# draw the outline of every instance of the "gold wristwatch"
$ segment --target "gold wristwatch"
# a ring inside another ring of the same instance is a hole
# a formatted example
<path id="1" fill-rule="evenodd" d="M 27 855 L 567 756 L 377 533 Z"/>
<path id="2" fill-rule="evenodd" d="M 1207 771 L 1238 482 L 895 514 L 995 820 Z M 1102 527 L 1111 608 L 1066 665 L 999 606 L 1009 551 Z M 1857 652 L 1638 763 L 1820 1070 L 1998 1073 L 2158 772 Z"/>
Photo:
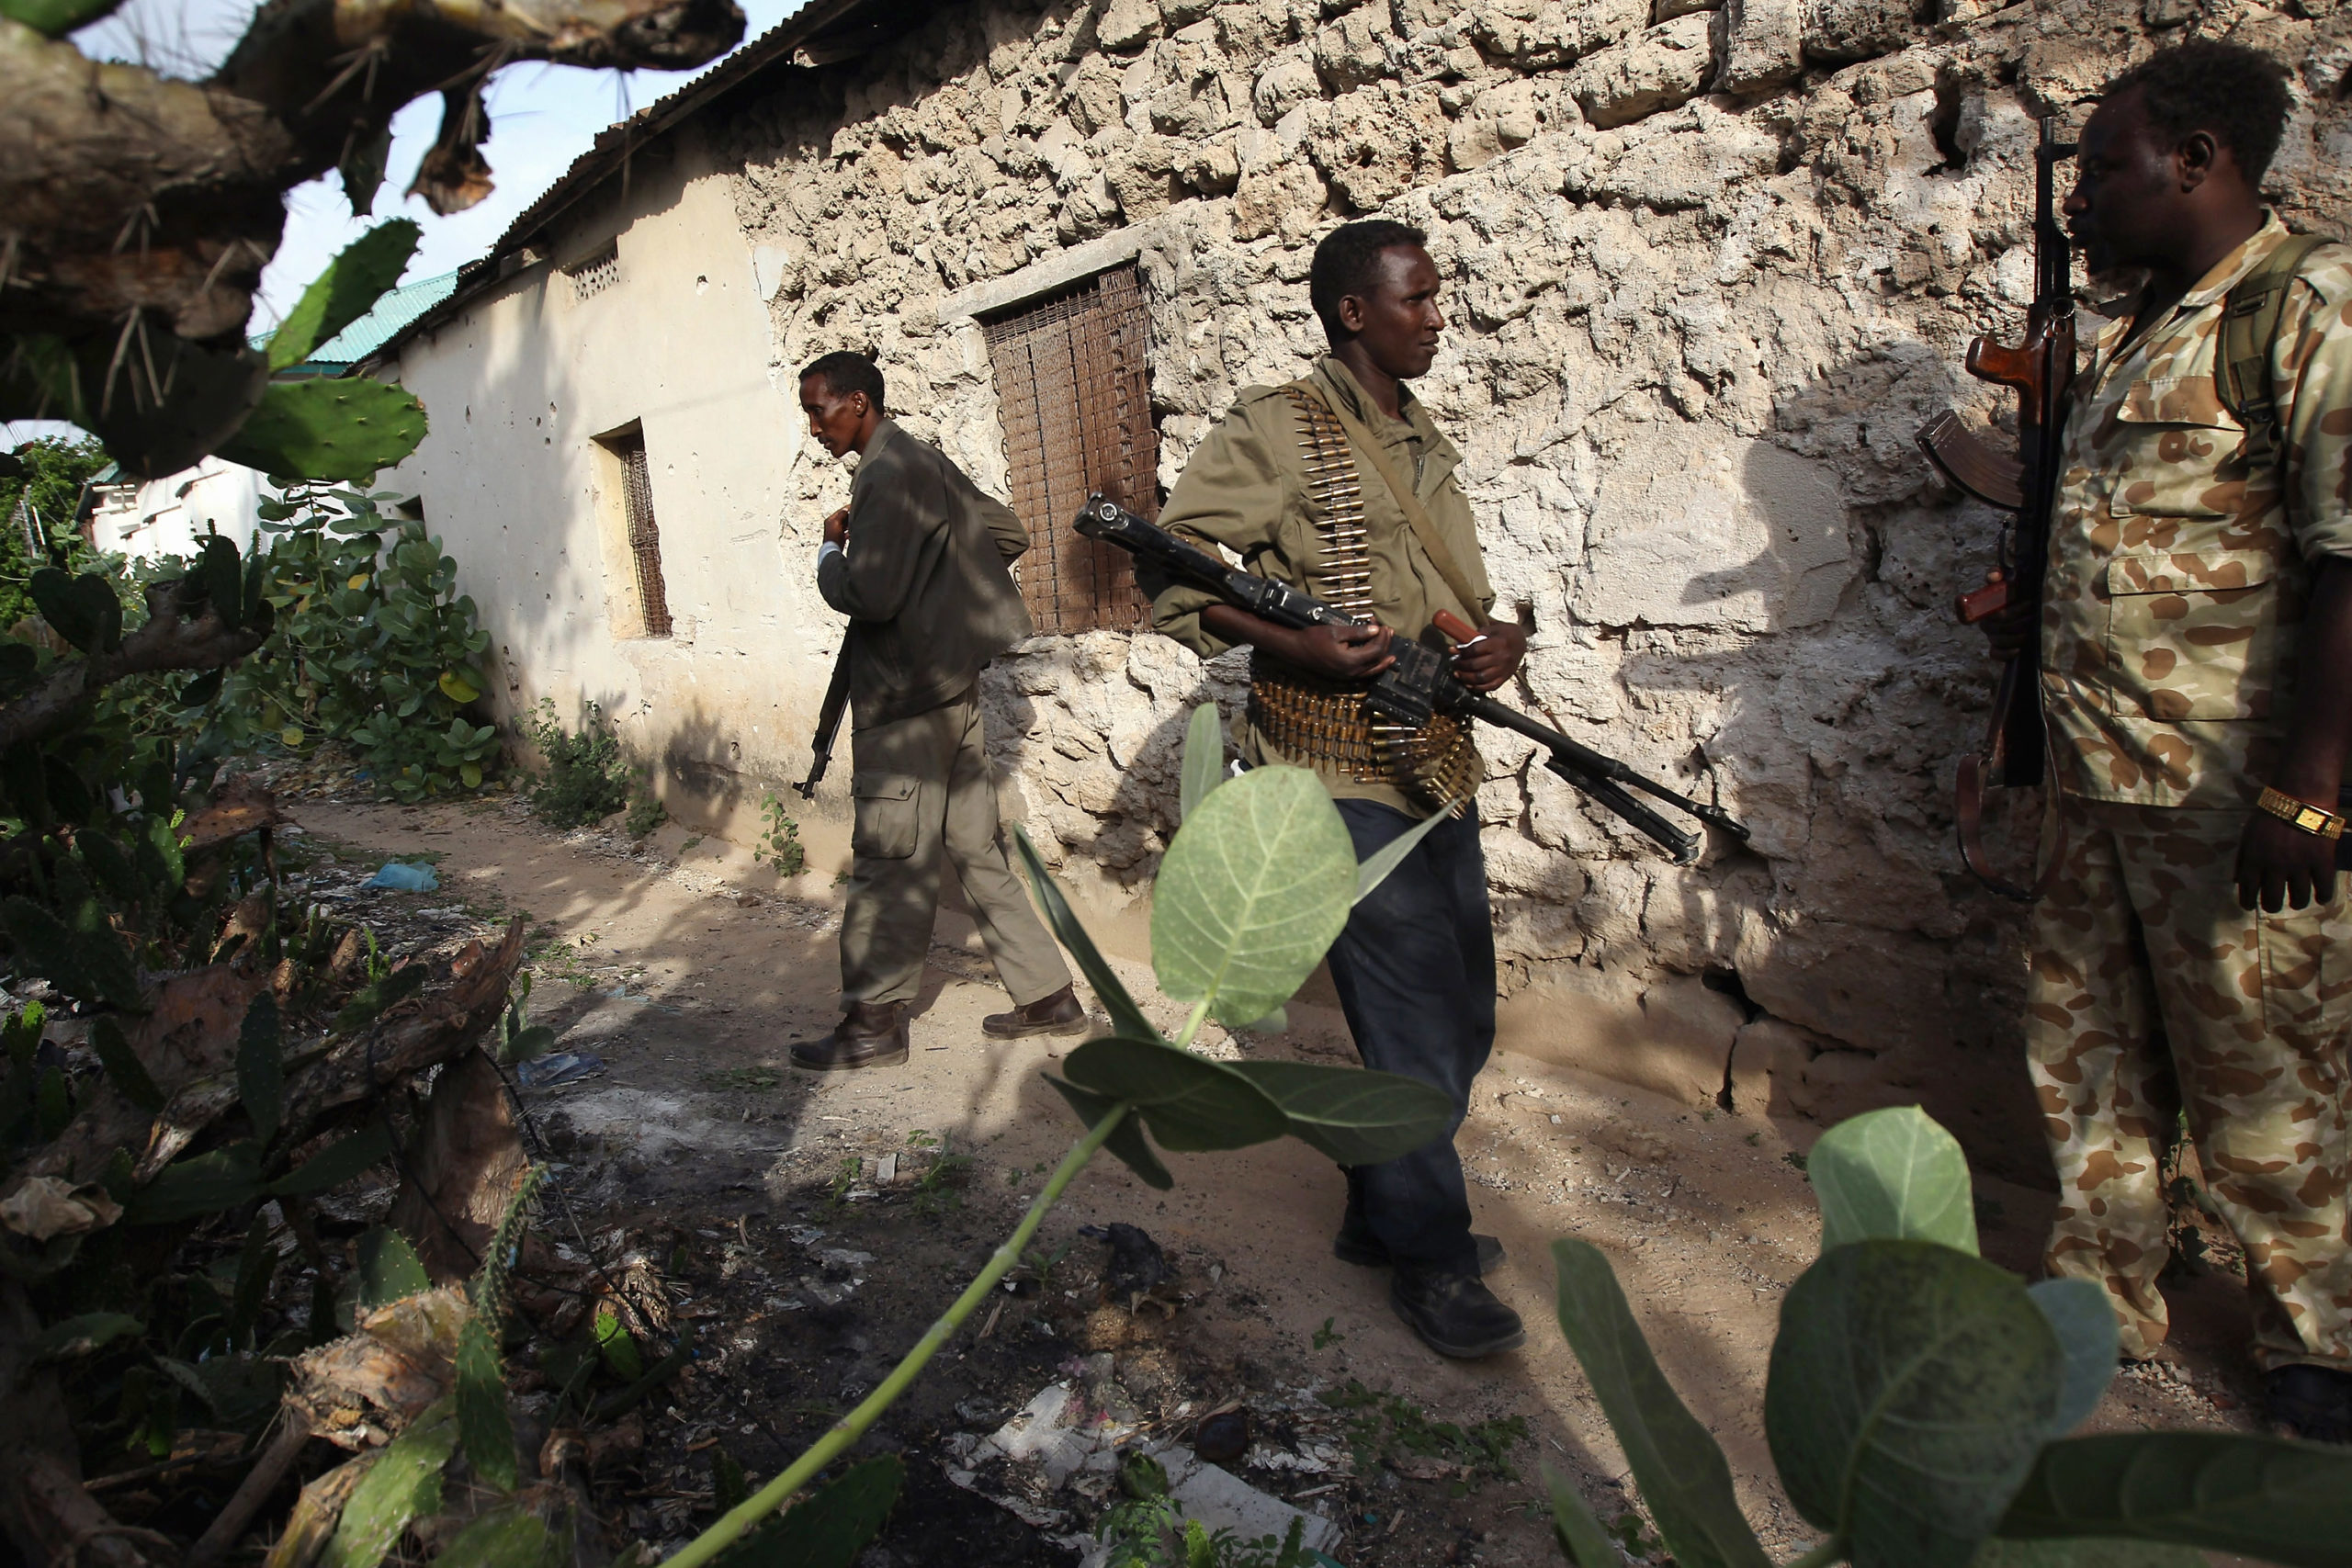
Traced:
<path id="1" fill-rule="evenodd" d="M 2305 832 L 2332 840 L 2340 840 L 2345 832 L 2346 818 L 2335 813 L 2266 785 L 2256 802 L 2260 809 L 2283 820 Z"/>

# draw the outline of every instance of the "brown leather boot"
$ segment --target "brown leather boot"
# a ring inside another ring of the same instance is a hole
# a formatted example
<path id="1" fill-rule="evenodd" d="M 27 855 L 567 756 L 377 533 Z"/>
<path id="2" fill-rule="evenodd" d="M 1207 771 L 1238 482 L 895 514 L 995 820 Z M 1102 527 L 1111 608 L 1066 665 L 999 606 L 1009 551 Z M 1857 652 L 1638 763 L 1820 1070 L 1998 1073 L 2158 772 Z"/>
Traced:
<path id="1" fill-rule="evenodd" d="M 904 1064 L 910 1054 L 909 1033 L 903 1004 L 853 1002 L 842 1021 L 831 1033 L 819 1040 L 793 1044 L 789 1052 L 792 1066 L 810 1071 L 835 1071 Z"/>
<path id="2" fill-rule="evenodd" d="M 1084 1032 L 1089 1025 L 1085 1008 L 1075 996 L 1074 985 L 1068 985 L 1051 995 L 1003 1013 L 989 1015 L 982 1020 L 983 1033 L 993 1038 L 1017 1038 L 1038 1034 L 1066 1035 Z"/>

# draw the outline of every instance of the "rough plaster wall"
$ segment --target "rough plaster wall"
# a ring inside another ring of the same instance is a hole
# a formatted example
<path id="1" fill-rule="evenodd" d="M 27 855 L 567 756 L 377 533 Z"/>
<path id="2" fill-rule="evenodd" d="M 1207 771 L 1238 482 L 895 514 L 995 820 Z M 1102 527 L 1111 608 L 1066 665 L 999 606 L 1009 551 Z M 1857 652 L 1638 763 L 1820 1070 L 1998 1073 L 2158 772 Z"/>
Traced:
<path id="1" fill-rule="evenodd" d="M 1956 372 L 1970 333 L 2016 331 L 2028 288 L 2033 123 L 2167 39 L 2223 34 L 2266 46 L 2292 66 L 2304 100 L 2274 176 L 2298 225 L 2335 230 L 2345 208 L 2351 24 L 2325 0 L 2290 13 L 2227 0 L 1996 5 L 1950 0 L 1928 20 L 1900 0 L 1107 0 L 1107 4 L 945 7 L 919 33 L 739 116 L 724 135 L 783 369 L 839 346 L 878 352 L 905 419 L 1001 493 L 1004 463 L 984 347 L 972 323 L 940 321 L 941 296 L 1125 225 L 1158 222 L 1141 262 L 1154 310 L 1153 382 L 1167 481 L 1241 387 L 1293 377 L 1322 345 L 1303 288 L 1312 241 L 1340 217 L 1376 210 L 1424 223 L 1451 291 L 1454 330 L 1420 392 L 1463 448 L 1493 581 L 1535 632 L 1518 700 L 1645 770 L 1720 798 L 1755 829 L 1754 844 L 1679 870 L 1496 735 L 1481 805 L 1510 985 L 1562 994 L 1521 1042 L 1698 1100 L 1724 1082 L 1818 1116 L 1921 1097 L 1990 1156 L 2024 1170 L 2040 1159 L 2016 1053 L 2016 920 L 1964 880 L 1949 844 L 1951 761 L 1983 723 L 1987 662 L 1946 606 L 1990 558 L 1992 516 L 1934 485 L 1910 435 L 1943 402 L 1994 418 L 1996 400 Z M 1173 744 L 1189 704 L 1238 698 L 1237 671 L 1157 637 L 1100 635 L 1037 642 L 990 672 L 989 705 L 1032 833 L 1075 877 L 1138 887 L 1172 825 Z M 845 484 L 839 470 L 801 459 L 786 530 L 791 557 Z"/>

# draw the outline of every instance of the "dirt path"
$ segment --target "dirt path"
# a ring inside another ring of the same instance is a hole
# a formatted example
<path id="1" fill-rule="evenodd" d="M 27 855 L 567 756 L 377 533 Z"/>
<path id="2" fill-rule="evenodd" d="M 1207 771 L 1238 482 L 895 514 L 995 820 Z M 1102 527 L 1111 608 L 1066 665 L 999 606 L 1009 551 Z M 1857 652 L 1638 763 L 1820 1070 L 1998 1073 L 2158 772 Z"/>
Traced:
<path id="1" fill-rule="evenodd" d="M 956 1432 L 985 1431 L 1052 1378 L 1085 1376 L 1084 1355 L 1110 1350 L 1131 1413 L 1173 1435 L 1227 1399 L 1247 1402 L 1260 1424 L 1247 1474 L 1343 1527 L 1333 1554 L 1347 1564 L 1557 1562 L 1533 1501 L 1537 1461 L 1576 1473 L 1605 1518 L 1623 1514 L 1622 1459 L 1552 1320 L 1549 1241 L 1577 1235 L 1606 1250 L 1672 1382 L 1725 1446 L 1751 1519 L 1779 1558 L 1811 1535 L 1773 1484 L 1760 1422 L 1765 1367 L 1781 1293 L 1815 1255 L 1818 1227 L 1799 1158 L 1814 1129 L 1679 1107 L 1635 1089 L 1502 1053 L 1481 1079 L 1462 1142 L 1478 1220 L 1510 1252 L 1494 1288 L 1530 1322 L 1525 1351 L 1472 1366 L 1430 1356 L 1390 1314 L 1384 1275 L 1339 1264 L 1328 1250 L 1342 1201 L 1338 1174 L 1296 1143 L 1168 1161 L 1178 1185 L 1162 1195 L 1099 1159 L 1047 1222 L 1038 1258 L 1064 1261 L 1001 1303 L 989 1336 L 965 1337 L 889 1420 L 897 1442 L 955 1469 Z M 708 1515 L 710 1448 L 719 1444 L 755 1474 L 771 1472 L 888 1367 L 978 1266 L 1073 1135 L 1074 1122 L 1038 1074 L 1068 1043 L 988 1042 L 978 1018 L 1005 1005 L 961 918 L 944 919 L 905 1069 L 821 1077 L 787 1072 L 784 1047 L 836 1016 L 835 908 L 815 875 L 785 887 L 735 847 L 666 829 L 639 852 L 592 832 L 558 837 L 500 805 L 403 808 L 304 800 L 294 813 L 315 838 L 370 854 L 437 852 L 444 890 L 421 901 L 527 912 L 537 923 L 535 1017 L 565 1029 L 557 1050 L 598 1059 L 577 1082 L 531 1091 L 575 1203 L 605 1223 L 659 1231 L 689 1320 L 706 1325 L 705 1350 L 674 1406 L 653 1421 L 637 1528 L 657 1540 L 685 1535 Z M 2234 1284 L 2213 1275 L 2182 1291 L 2181 1365 L 2121 1379 L 2098 1418 L 2106 1427 L 2236 1423 L 2250 1395 Z M 1069 1555 L 916 1463 L 910 1487 L 943 1537 L 885 1537 L 906 1562 L 951 1548 L 993 1562 L 1069 1562 Z M 1098 1306 L 1091 1281 L 1102 1250 L 1076 1231 L 1116 1220 L 1142 1225 L 1177 1262 L 1184 1301 L 1171 1315 Z M 2050 1207 L 2043 1194 L 1986 1179 L 1978 1188 L 1987 1253 L 2014 1269 L 2030 1266 Z M 1348 1060 L 1337 1017 L 1296 1007 L 1293 1034 L 1257 1050 Z M 1514 1416 L 1527 1424 L 1502 1480 L 1472 1451 Z M 1351 1382 L 1404 1403 L 1331 1414 L 1318 1398 Z M 1148 972 L 1122 964 L 1137 996 L 1151 995 Z"/>

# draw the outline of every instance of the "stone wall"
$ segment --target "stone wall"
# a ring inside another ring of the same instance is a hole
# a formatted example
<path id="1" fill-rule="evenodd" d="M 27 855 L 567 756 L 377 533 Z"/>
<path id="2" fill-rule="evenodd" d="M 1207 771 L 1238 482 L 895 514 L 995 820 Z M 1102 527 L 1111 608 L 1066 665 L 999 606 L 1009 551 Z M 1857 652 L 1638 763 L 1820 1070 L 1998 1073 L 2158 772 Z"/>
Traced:
<path id="1" fill-rule="evenodd" d="M 2016 1055 L 2016 916 L 1969 884 L 1950 844 L 1952 761 L 1983 725 L 1989 665 L 1947 605 L 1989 560 L 1993 516 L 1938 487 L 1911 436 L 1946 401 L 1983 422 L 2001 411 L 1956 368 L 1972 333 L 2016 333 L 2027 293 L 2034 124 L 2165 40 L 2222 34 L 2267 47 L 2293 68 L 2301 105 L 2273 178 L 2293 221 L 2333 230 L 2346 210 L 2352 9 L 2310 0 L 2290 13 L 2225 0 L 1994 5 L 1975 0 L 1114 0 L 941 6 L 918 32 L 712 128 L 769 300 L 777 373 L 843 345 L 878 353 L 904 418 L 1001 493 L 1004 462 L 985 346 L 955 293 L 1128 231 L 1153 304 L 1152 380 L 1166 482 L 1241 387 L 1295 376 L 1321 347 L 1304 285 L 1312 242 L 1342 217 L 1378 211 L 1428 226 L 1453 326 L 1421 393 L 1462 447 L 1494 582 L 1534 634 L 1519 700 L 1589 742 L 1725 804 L 1755 830 L 1680 870 L 1497 737 L 1481 802 L 1510 988 L 1530 996 L 1517 1043 L 1702 1100 L 1728 1082 L 1742 1100 L 1827 1118 L 1889 1099 L 1924 1099 L 1990 1157 L 2028 1171 L 2041 1159 Z M 1099 634 L 1032 643 L 990 673 L 989 704 L 1031 832 L 1074 876 L 1115 896 L 1146 883 L 1172 821 L 1172 744 L 1189 704 L 1236 699 L 1238 671 L 1155 637 Z M 792 559 L 846 480 L 807 451 L 786 527 Z"/>

